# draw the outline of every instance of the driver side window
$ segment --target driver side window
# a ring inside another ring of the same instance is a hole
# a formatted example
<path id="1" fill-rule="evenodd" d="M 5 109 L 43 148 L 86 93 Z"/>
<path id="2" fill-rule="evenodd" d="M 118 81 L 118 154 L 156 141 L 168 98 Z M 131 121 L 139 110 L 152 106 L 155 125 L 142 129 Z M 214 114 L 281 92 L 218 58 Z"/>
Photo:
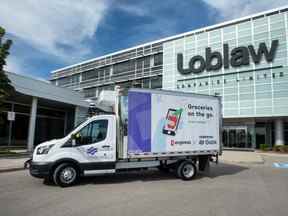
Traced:
<path id="1" fill-rule="evenodd" d="M 99 142 L 105 140 L 107 135 L 108 125 L 108 120 L 97 120 L 90 123 L 80 130 L 77 134 L 77 144 L 80 145 L 86 145 Z"/>

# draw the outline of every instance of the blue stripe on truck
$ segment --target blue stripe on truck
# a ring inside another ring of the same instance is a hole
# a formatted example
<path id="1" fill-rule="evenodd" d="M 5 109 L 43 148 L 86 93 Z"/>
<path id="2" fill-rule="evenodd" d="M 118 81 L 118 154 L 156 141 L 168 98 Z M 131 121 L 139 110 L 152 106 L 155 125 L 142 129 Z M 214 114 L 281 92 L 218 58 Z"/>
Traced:
<path id="1" fill-rule="evenodd" d="M 128 153 L 136 153 L 151 152 L 151 93 L 136 92 L 130 91 L 128 94 Z"/>

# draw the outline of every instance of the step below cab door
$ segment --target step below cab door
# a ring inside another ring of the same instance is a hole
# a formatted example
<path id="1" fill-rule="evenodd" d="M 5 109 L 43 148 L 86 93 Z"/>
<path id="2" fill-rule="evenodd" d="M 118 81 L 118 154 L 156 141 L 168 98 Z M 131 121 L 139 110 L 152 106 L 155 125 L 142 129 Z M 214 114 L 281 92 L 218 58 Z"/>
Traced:
<path id="1" fill-rule="evenodd" d="M 76 148 L 79 152 L 82 157 L 81 164 L 86 171 L 86 169 L 91 170 L 108 169 L 115 168 L 116 154 L 116 131 L 115 116 L 110 116 L 98 117 L 91 121 L 74 134 L 74 142 L 76 142 Z"/>

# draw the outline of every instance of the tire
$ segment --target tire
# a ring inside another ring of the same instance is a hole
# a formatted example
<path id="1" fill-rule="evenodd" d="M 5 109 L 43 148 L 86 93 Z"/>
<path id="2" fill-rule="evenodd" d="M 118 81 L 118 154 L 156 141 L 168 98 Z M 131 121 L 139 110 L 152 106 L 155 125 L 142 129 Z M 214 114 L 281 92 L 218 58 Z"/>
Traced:
<path id="1" fill-rule="evenodd" d="M 78 168 L 74 165 L 70 163 L 62 163 L 56 167 L 53 173 L 53 180 L 55 184 L 62 187 L 66 187 L 74 185 L 79 179 L 80 174 Z"/>
<path id="2" fill-rule="evenodd" d="M 182 161 L 178 166 L 176 170 L 177 176 L 183 180 L 191 180 L 195 177 L 197 173 L 197 169 L 194 163 L 193 163 L 189 161 Z"/>

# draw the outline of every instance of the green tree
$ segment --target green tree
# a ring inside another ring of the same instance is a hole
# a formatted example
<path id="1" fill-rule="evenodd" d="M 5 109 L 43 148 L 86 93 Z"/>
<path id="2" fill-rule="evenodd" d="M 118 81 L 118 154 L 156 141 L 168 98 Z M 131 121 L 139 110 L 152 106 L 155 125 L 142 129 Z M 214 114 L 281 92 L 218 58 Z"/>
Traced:
<path id="1" fill-rule="evenodd" d="M 3 104 L 4 102 L 7 98 L 15 93 L 15 89 L 14 88 L 11 84 L 11 82 L 5 73 L 4 68 L 4 67 L 6 64 L 6 59 L 9 54 L 9 50 L 12 44 L 12 40 L 6 39 L 8 40 L 4 40 L 5 33 L 5 29 L 3 29 L 0 25 L 0 113 L 3 108 Z M 1 116 L 0 118 L 0 124 L 1 122 Z"/>

